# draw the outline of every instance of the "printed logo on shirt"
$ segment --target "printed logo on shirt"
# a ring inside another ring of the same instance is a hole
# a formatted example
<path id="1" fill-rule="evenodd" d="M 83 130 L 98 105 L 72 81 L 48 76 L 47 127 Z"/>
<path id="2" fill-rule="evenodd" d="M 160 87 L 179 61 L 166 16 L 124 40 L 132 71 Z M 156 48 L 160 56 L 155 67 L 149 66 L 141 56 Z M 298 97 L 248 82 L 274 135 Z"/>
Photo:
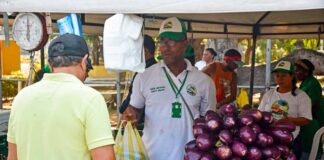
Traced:
<path id="1" fill-rule="evenodd" d="M 157 86 L 159 87 L 154 87 L 150 88 L 151 93 L 159 92 L 164 91 L 165 91 L 165 86 Z"/>
<path id="2" fill-rule="evenodd" d="M 289 106 L 288 102 L 286 100 L 280 99 L 276 101 L 272 104 L 271 109 L 272 114 L 275 119 L 282 119 L 284 115 L 287 115 L 288 114 Z"/>
<path id="3" fill-rule="evenodd" d="M 187 93 L 192 96 L 195 96 L 197 94 L 197 90 L 195 86 L 192 84 L 190 84 L 186 86 Z"/>

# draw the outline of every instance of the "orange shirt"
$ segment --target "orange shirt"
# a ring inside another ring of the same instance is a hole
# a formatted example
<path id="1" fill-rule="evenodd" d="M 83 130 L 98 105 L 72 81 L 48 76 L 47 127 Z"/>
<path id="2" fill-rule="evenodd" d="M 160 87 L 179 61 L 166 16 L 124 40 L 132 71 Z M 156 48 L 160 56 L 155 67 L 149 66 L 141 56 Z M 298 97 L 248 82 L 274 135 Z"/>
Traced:
<path id="1" fill-rule="evenodd" d="M 231 85 L 233 78 L 233 72 L 228 71 L 224 71 L 221 63 L 213 62 L 204 68 L 203 71 L 204 72 L 210 76 L 214 82 L 216 87 L 216 96 L 217 102 L 219 102 L 221 101 L 231 93 Z"/>

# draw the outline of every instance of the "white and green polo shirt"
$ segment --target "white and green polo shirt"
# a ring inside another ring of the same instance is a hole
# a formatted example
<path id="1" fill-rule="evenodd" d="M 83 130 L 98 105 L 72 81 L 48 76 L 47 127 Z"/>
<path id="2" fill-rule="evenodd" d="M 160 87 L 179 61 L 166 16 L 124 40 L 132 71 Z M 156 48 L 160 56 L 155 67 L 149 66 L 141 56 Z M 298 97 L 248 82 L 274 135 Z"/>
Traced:
<path id="1" fill-rule="evenodd" d="M 165 67 L 172 80 L 179 89 L 184 80 L 188 70 L 188 74 L 181 93 L 195 117 L 199 117 L 199 115 L 204 115 L 209 110 L 215 110 L 216 106 L 215 91 L 215 87 L 213 82 L 207 75 L 193 67 L 188 60 L 186 60 L 187 68 L 181 73 L 177 77 L 172 74 L 163 62 L 154 65 L 149 68 L 143 73 L 136 76 L 133 85 L 133 92 L 131 98 L 130 104 L 137 108 L 143 108 L 145 105 L 145 119 L 143 139 L 151 159 L 158 160 L 175 159 L 173 160 L 183 159 L 184 153 L 184 147 L 186 143 L 194 138 L 192 128 L 193 122 L 183 100 L 179 97 L 177 98 L 171 87 L 163 68 Z M 172 108 L 172 103 L 177 102 L 181 103 L 181 118 L 174 118 L 171 116 Z"/>

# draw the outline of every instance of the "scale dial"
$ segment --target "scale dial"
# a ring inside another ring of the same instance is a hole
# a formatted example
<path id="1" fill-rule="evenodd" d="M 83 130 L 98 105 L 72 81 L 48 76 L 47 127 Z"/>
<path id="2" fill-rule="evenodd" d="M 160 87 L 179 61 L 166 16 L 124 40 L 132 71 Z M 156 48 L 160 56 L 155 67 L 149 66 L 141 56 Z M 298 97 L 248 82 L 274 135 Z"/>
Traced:
<path id="1" fill-rule="evenodd" d="M 14 39 L 21 48 L 28 51 L 35 51 L 41 49 L 46 43 L 48 39 L 48 34 L 47 34 L 45 18 L 39 14 L 33 13 L 20 13 L 16 18 L 13 25 L 13 37 Z"/>

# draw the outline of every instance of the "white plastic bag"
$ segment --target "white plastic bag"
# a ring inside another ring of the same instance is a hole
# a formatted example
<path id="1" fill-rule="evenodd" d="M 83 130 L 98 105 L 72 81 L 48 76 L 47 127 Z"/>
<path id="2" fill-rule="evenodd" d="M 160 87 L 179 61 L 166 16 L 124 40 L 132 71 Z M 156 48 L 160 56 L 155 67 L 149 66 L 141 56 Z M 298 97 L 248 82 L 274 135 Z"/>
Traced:
<path id="1" fill-rule="evenodd" d="M 104 64 L 106 69 L 122 71 L 127 71 L 144 72 L 145 68 L 145 59 L 144 54 L 142 29 L 143 25 L 143 18 L 134 15 L 116 14 L 105 21 L 104 30 L 103 46 L 104 52 Z"/>

